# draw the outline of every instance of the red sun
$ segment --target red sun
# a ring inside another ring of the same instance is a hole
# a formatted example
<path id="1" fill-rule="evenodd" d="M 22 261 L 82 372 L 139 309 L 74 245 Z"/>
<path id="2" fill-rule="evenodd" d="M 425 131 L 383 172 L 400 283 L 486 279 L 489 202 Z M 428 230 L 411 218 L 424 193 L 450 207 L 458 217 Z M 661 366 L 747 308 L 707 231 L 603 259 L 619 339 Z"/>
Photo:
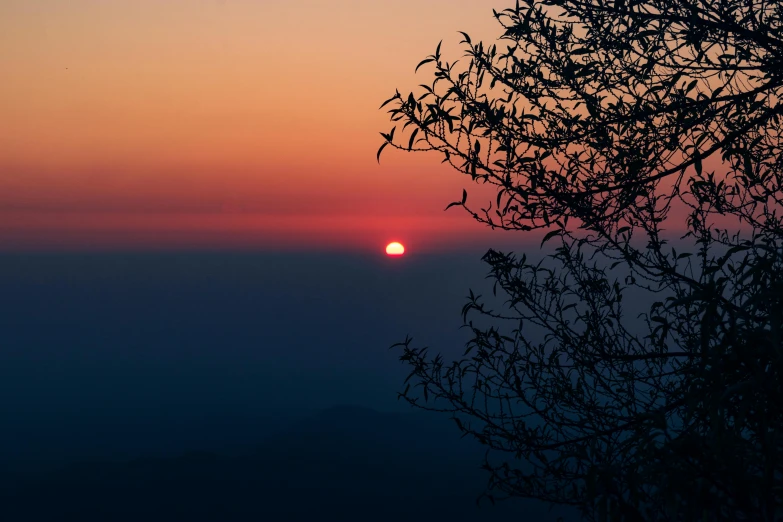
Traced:
<path id="1" fill-rule="evenodd" d="M 390 256 L 400 256 L 404 254 L 405 250 L 404 246 L 398 242 L 391 242 L 386 247 L 386 254 Z"/>

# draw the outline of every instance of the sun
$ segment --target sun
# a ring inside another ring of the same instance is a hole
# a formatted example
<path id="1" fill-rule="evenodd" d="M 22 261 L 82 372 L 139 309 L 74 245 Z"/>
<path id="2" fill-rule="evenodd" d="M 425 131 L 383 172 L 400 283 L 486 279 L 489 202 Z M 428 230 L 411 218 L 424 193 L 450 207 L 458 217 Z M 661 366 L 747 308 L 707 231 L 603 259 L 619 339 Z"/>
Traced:
<path id="1" fill-rule="evenodd" d="M 405 248 L 401 243 L 397 242 L 391 242 L 386 247 L 386 254 L 390 256 L 401 256 L 405 252 Z"/>

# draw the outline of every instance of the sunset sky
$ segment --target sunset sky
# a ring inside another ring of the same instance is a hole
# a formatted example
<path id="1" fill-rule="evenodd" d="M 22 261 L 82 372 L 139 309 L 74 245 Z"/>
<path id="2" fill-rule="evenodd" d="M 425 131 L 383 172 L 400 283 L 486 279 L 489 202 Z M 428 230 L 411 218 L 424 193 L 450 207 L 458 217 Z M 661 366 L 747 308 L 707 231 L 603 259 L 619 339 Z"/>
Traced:
<path id="1" fill-rule="evenodd" d="M 412 251 L 448 249 L 486 239 L 491 233 L 458 209 L 442 212 L 446 204 L 459 197 L 470 179 L 442 165 L 438 156 L 405 154 L 387 149 L 379 166 L 374 156 L 383 139 L 377 134 L 392 127 L 386 112 L 377 109 L 397 88 L 405 92 L 431 80 L 428 70 L 414 76 L 414 67 L 444 38 L 443 51 L 452 58 L 460 54 L 458 29 L 490 40 L 500 33 L 491 13 L 497 2 L 466 0 L 400 0 L 392 3 L 361 0 L 115 0 L 6 0 L 0 3 L 0 121 L 0 249 L 161 248 L 341 249 L 372 250 L 398 239 Z"/>

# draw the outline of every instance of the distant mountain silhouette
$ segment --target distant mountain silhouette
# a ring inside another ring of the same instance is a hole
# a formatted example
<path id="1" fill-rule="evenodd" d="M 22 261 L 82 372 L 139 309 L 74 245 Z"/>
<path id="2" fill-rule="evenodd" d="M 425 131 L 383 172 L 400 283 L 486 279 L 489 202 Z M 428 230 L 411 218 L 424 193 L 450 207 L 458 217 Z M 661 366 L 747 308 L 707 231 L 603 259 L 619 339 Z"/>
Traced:
<path id="1" fill-rule="evenodd" d="M 486 475 L 479 469 L 483 454 L 481 447 L 459 438 L 459 433 L 446 418 L 422 413 L 393 414 L 346 405 L 321 411 L 272 435 L 239 457 L 209 452 L 190 452 L 167 458 L 141 458 L 124 462 L 86 462 L 68 466 L 57 472 L 7 488 L 0 500 L 0 520 L 17 522 L 77 520 L 81 522 L 200 521 L 227 522 L 253 520 L 417 521 L 446 520 L 452 522 L 506 520 L 512 515 L 519 520 L 556 520 L 556 516 L 540 503 L 523 502 L 476 505 L 476 499 L 486 485 Z"/>

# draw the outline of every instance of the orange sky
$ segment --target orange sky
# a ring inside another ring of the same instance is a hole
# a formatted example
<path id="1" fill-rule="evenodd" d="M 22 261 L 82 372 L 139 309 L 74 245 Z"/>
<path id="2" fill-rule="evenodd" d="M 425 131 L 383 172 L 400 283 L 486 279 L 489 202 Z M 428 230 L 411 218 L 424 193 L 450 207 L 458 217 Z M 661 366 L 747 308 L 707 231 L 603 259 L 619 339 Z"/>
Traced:
<path id="1" fill-rule="evenodd" d="M 445 205 L 458 197 L 469 179 L 440 164 L 440 157 L 386 151 L 379 167 L 374 155 L 391 123 L 378 106 L 398 88 L 403 92 L 430 80 L 427 72 L 413 73 L 414 67 L 444 38 L 444 53 L 453 58 L 459 54 L 459 29 L 486 40 L 499 34 L 491 9 L 501 7 L 496 0 L 398 0 L 394 2 L 351 0 L 4 0 L 0 5 L 0 189 L 0 248 L 81 248 L 167 246 L 274 248 L 327 247 L 373 249 L 393 239 L 416 244 L 422 249 L 455 247 L 491 235 L 458 209 L 443 213 Z"/>

